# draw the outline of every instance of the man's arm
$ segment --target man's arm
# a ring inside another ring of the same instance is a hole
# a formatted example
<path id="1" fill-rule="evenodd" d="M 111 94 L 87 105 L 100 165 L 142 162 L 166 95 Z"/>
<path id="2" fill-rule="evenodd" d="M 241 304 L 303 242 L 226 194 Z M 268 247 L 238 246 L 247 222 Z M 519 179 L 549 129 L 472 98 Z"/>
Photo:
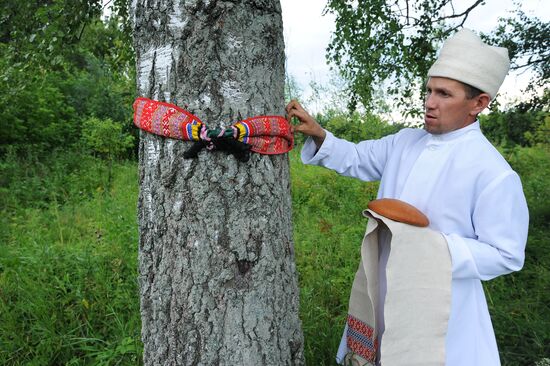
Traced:
<path id="1" fill-rule="evenodd" d="M 529 216 L 527 207 L 520 180 L 516 173 L 511 171 L 498 178 L 481 193 L 475 206 L 472 219 L 474 225 L 477 238 L 465 238 L 455 234 L 445 234 L 452 260 L 452 274 L 454 279 L 463 279 L 474 278 L 484 280 L 489 280 L 497 276 L 520 270 L 524 262 Z"/>
<path id="2" fill-rule="evenodd" d="M 302 149 L 302 163 L 321 166 L 335 171 L 339 174 L 356 178 L 366 181 L 375 181 L 381 179 L 385 165 L 395 142 L 396 135 L 387 136 L 377 140 L 367 140 L 356 144 L 342 139 L 337 138 L 328 131 L 324 130 L 303 108 L 297 101 L 293 101 L 286 107 L 288 119 L 297 118 L 300 124 L 293 126 L 293 132 L 298 131 L 309 137 Z"/>

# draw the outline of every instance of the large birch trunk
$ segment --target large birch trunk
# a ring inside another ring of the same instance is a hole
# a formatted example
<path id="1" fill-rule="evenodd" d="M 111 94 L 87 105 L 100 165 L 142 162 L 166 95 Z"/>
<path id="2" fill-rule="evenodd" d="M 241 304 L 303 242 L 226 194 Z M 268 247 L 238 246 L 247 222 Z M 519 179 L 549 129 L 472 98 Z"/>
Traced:
<path id="1" fill-rule="evenodd" d="M 249 162 L 242 163 L 224 153 L 202 151 L 196 160 L 184 160 L 183 153 L 191 143 L 166 139 L 142 132 L 140 144 L 140 189 L 138 207 L 140 237 L 139 250 L 139 276 L 145 365 L 303 365 L 303 341 L 298 314 L 299 299 L 293 250 L 288 160 L 286 156 L 265 156 L 253 154 Z M 225 126 L 247 117 L 284 113 L 284 51 L 280 2 L 276 0 L 217 1 L 213 0 L 134 0 L 132 4 L 135 46 L 137 57 L 137 86 L 139 95 L 176 104 L 189 110 L 211 127 Z"/>

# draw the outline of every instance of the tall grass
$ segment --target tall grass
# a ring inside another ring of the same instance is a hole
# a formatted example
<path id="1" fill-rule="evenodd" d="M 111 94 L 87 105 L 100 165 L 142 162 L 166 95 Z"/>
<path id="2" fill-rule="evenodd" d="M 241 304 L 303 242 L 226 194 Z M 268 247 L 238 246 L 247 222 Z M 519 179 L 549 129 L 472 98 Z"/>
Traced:
<path id="1" fill-rule="evenodd" d="M 0 365 L 141 365 L 139 301 L 137 282 L 137 225 L 136 221 L 137 169 L 135 162 L 117 163 L 112 186 L 107 187 L 107 173 L 101 161 L 90 157 L 59 155 L 45 162 L 38 159 L 33 163 L 9 155 L 0 164 L 3 182 L 0 193 Z M 335 365 L 334 358 L 342 332 L 351 284 L 359 261 L 359 248 L 366 224 L 361 212 L 376 193 L 377 185 L 342 177 L 321 168 L 301 165 L 297 150 L 291 153 L 294 235 L 301 293 L 301 316 L 305 337 L 305 352 L 308 365 Z M 535 219 L 531 228 L 525 266 L 522 271 L 487 282 L 485 287 L 504 365 L 530 365 L 550 355 L 550 252 L 548 248 L 550 229 Z M 548 174 L 549 167 L 543 163 L 536 165 L 538 172 L 531 171 L 527 164 L 521 165 L 524 154 L 538 162 L 549 157 L 539 152 L 522 151 L 515 163 L 522 176 L 527 193 L 536 191 L 537 197 L 529 196 L 530 204 L 544 215 L 549 198 L 545 190 L 530 188 L 539 186 L 541 174 Z"/>
<path id="2" fill-rule="evenodd" d="M 29 179 L 21 179 L 19 189 L 8 198 L 4 196 L 0 233 L 0 365 L 140 365 L 141 359 L 139 305 L 136 264 L 137 234 L 135 209 L 137 192 L 135 163 L 119 164 L 112 191 L 105 193 L 105 175 L 97 169 L 100 162 L 92 159 L 82 162 L 79 170 L 71 173 L 68 165 L 60 163 L 68 176 L 61 179 L 55 166 L 39 166 L 38 171 L 30 172 Z M 72 176 L 76 179 L 81 178 L 89 183 L 88 192 L 74 191 L 63 183 Z M 29 203 L 27 197 L 42 194 L 33 191 L 40 180 L 45 180 L 50 192 L 39 202 Z M 71 159 L 64 156 L 58 159 Z"/>
<path id="3" fill-rule="evenodd" d="M 316 166 L 303 166 L 297 153 L 293 152 L 291 156 L 294 235 L 301 296 L 301 316 L 305 340 L 305 355 L 309 365 L 333 365 L 345 322 L 348 300 L 354 275 L 357 269 L 360 252 L 360 246 L 367 220 L 362 216 L 362 211 L 370 200 L 376 197 L 377 183 L 364 183 L 350 178 L 340 177 L 334 172 Z"/>

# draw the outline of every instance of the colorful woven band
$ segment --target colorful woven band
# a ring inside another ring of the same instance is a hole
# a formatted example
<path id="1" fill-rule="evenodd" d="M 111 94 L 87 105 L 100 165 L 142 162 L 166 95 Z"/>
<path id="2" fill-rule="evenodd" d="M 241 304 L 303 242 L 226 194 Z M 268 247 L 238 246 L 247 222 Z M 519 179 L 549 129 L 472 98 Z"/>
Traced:
<path id="1" fill-rule="evenodd" d="M 348 313 L 347 322 L 347 331 L 346 338 L 348 349 L 353 353 L 358 355 L 370 363 L 374 365 L 376 360 L 376 355 L 378 348 L 378 341 L 374 336 L 374 329 L 366 323 Z"/>
<path id="2" fill-rule="evenodd" d="M 142 130 L 159 135 L 182 140 L 202 142 L 207 148 L 214 149 L 218 145 L 212 142 L 218 139 L 230 138 L 250 146 L 250 150 L 262 154 L 281 154 L 290 151 L 293 147 L 293 136 L 291 132 L 289 123 L 283 116 L 261 116 L 249 118 L 235 123 L 227 128 L 208 129 L 204 123 L 195 115 L 175 105 L 140 97 L 133 103 L 134 113 L 134 124 Z"/>

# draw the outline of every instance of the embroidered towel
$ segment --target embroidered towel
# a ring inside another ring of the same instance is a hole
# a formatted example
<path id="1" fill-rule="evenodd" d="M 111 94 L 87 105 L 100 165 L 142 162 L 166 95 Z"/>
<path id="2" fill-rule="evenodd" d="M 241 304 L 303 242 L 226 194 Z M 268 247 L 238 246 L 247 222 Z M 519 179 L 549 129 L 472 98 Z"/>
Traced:
<path id="1" fill-rule="evenodd" d="M 361 249 L 361 261 L 352 288 L 345 338 L 346 342 L 344 364 L 361 365 L 373 365 L 378 363 L 383 366 L 422 365 L 445 365 L 445 341 L 451 301 L 451 260 L 447 245 L 443 235 L 428 228 L 413 226 L 388 219 L 370 210 L 365 210 L 364 215 L 369 218 L 366 232 Z M 379 300 L 381 285 L 386 296 L 384 301 Z M 379 260 L 382 252 L 389 253 L 384 260 Z M 379 273 L 385 273 L 385 278 L 379 278 Z"/>

